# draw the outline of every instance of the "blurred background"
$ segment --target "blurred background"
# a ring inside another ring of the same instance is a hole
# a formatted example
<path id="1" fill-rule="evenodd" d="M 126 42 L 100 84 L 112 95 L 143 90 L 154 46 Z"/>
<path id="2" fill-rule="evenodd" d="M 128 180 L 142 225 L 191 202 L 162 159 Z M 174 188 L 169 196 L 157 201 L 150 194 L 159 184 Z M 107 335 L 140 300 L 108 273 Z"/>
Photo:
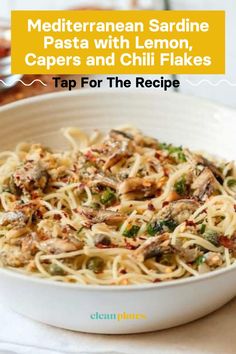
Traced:
<path id="1" fill-rule="evenodd" d="M 236 108 L 236 28 L 235 24 L 236 18 L 236 0 L 0 0 L 0 16 L 6 18 L 10 18 L 10 11 L 14 9 L 42 9 L 46 10 L 72 8 L 74 9 L 79 8 L 114 9 L 131 9 L 182 10 L 226 10 L 226 75 L 181 75 L 177 77 L 181 81 L 181 85 L 178 90 L 183 93 L 204 97 L 223 104 Z M 29 94 L 29 90 L 22 93 L 21 88 L 18 86 L 7 92 L 0 91 L 0 104 L 9 101 L 9 95 L 12 94 L 15 100 Z M 46 78 L 48 85 L 47 91 L 52 90 L 50 77 Z M 45 89 L 36 84 L 35 89 L 44 93 Z"/>

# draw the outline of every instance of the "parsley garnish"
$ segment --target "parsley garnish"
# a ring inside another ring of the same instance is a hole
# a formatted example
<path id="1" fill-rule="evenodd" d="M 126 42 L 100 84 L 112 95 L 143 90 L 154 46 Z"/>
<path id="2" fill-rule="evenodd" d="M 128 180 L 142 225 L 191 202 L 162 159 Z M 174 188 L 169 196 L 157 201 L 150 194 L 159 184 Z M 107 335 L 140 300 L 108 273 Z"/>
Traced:
<path id="1" fill-rule="evenodd" d="M 180 194 L 178 195 L 182 196 L 186 195 L 187 191 L 187 186 L 185 177 L 183 176 L 182 178 L 175 182 L 177 183 L 174 184 L 174 188 L 177 194 Z"/>
<path id="2" fill-rule="evenodd" d="M 161 150 L 166 150 L 170 156 L 174 157 L 175 158 L 177 162 L 186 162 L 186 158 L 182 148 L 182 146 L 177 147 L 172 145 L 173 144 L 160 143 L 159 148 Z"/>
<path id="3" fill-rule="evenodd" d="M 128 227 L 124 230 L 123 235 L 123 236 L 128 237 L 133 237 L 137 236 L 138 232 L 140 228 L 138 225 L 133 225 L 130 227 Z"/>
<path id="4" fill-rule="evenodd" d="M 178 225 L 178 224 L 175 220 L 171 219 L 164 219 L 166 220 L 155 221 L 147 225 L 147 233 L 151 236 L 155 236 L 153 235 L 159 234 L 163 232 L 168 231 L 173 232 Z"/>
<path id="5" fill-rule="evenodd" d="M 196 258 L 198 259 L 195 260 L 195 264 L 199 266 L 200 265 L 205 262 L 205 258 L 204 255 L 202 255 Z"/>
<path id="6" fill-rule="evenodd" d="M 204 234 L 204 233 L 206 229 L 206 224 L 202 224 L 200 229 L 200 233 L 203 234 Z"/>
<path id="7" fill-rule="evenodd" d="M 109 205 L 113 203 L 116 199 L 116 194 L 109 188 L 108 188 L 101 194 L 100 201 L 103 205 Z"/>

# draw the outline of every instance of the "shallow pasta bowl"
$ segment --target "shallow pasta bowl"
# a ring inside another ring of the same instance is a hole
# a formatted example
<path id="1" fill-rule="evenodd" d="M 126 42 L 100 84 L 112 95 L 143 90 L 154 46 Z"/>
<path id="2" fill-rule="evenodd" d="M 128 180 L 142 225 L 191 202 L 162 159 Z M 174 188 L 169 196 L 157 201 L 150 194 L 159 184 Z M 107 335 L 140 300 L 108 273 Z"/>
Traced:
<path id="1" fill-rule="evenodd" d="M 236 295 L 236 265 L 196 277 L 174 280 L 170 282 L 127 286 L 105 286 L 66 284 L 37 278 L 6 269 L 0 269 L 1 298 L 5 303 L 16 311 L 39 321 L 56 326 L 69 329 L 95 333 L 133 333 L 164 329 L 185 323 L 201 317 L 217 309 Z M 0 137 L 0 151 L 11 149 L 20 141 L 36 141 L 53 147 L 62 149 L 65 143 L 59 137 L 58 131 L 64 126 L 76 126 L 88 131 L 98 128 L 104 130 L 120 125 L 130 123 L 140 128 L 147 134 L 175 144 L 188 146 L 193 149 L 202 150 L 230 159 L 235 159 L 236 149 L 234 142 L 236 131 L 234 111 L 202 100 L 177 94 L 161 94 L 151 91 L 136 92 L 80 90 L 69 93 L 51 94 L 21 101 L 4 107 L 0 109 L 1 124 Z"/>

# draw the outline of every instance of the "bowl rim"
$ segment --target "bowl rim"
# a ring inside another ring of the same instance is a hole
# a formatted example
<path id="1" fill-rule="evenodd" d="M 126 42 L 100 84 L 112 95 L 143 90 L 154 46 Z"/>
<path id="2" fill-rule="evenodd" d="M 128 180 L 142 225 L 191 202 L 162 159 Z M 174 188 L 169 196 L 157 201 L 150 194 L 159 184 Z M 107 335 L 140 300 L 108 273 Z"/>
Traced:
<path id="1" fill-rule="evenodd" d="M 152 283 L 144 283 L 129 285 L 105 285 L 91 284 L 67 283 L 45 278 L 41 278 L 34 275 L 25 274 L 22 272 L 8 268 L 0 267 L 0 277 L 1 274 L 24 281 L 28 281 L 32 283 L 42 284 L 58 287 L 78 289 L 81 291 L 86 291 L 93 290 L 105 292 L 110 291 L 124 292 L 131 291 L 156 290 L 160 288 L 170 288 L 178 286 L 184 286 L 189 284 L 203 281 L 209 279 L 219 277 L 224 274 L 234 272 L 236 268 L 236 262 L 227 267 L 219 269 L 197 276 L 192 276 L 185 278 L 170 280 L 164 282 Z M 9 103 L 0 107 L 0 113 L 6 113 L 10 110 L 15 109 L 29 105 L 50 101 L 54 99 L 60 99 L 63 97 L 69 97 L 101 95 L 107 94 L 116 96 L 123 95 L 127 96 L 127 91 L 113 90 L 105 88 L 97 90 L 89 89 L 77 89 L 70 92 L 64 91 L 48 93 L 32 97 Z M 170 97 L 185 99 L 197 103 L 206 105 L 209 107 L 229 112 L 232 114 L 236 114 L 236 110 L 225 105 L 219 104 L 205 98 L 197 97 L 176 92 L 161 92 L 154 89 L 148 90 L 144 90 L 130 89 L 128 94 L 136 96 L 161 96 L 168 95 Z"/>
<path id="2" fill-rule="evenodd" d="M 101 88 L 102 89 L 79 88 L 71 91 L 59 91 L 42 94 L 36 96 L 28 97 L 15 101 L 0 106 L 0 113 L 4 113 L 5 111 L 17 108 L 24 106 L 45 102 L 55 99 L 61 100 L 62 98 L 82 96 L 104 95 L 107 94 L 114 96 L 118 95 L 126 96 L 128 95 L 144 97 L 153 96 L 167 96 L 174 98 L 185 99 L 199 104 L 203 104 L 209 107 L 229 112 L 232 114 L 236 115 L 236 108 L 231 107 L 223 104 L 220 104 L 212 100 L 202 97 L 194 96 L 190 94 L 184 94 L 180 92 L 173 91 L 165 92 L 154 89 L 147 90 L 147 89 L 140 90 L 133 88 L 129 89 L 129 92 L 117 89 Z"/>
<path id="3" fill-rule="evenodd" d="M 59 287 L 71 289 L 77 289 L 81 291 L 94 290 L 103 292 L 112 291 L 123 292 L 132 291 L 155 290 L 160 289 L 174 288 L 180 286 L 185 286 L 189 284 L 201 282 L 211 279 L 220 277 L 226 273 L 230 273 L 236 271 L 236 262 L 231 265 L 227 267 L 216 270 L 197 276 L 191 276 L 189 277 L 171 280 L 168 280 L 164 282 L 150 283 L 145 283 L 126 285 L 110 285 L 88 284 L 70 283 L 53 280 L 54 279 L 41 278 L 34 275 L 25 274 L 22 272 L 16 270 L 12 270 L 8 268 L 4 268 L 0 267 L 0 277 L 1 279 L 1 274 L 17 279 L 28 282 L 33 283 L 40 285 L 47 285 L 55 287 Z"/>

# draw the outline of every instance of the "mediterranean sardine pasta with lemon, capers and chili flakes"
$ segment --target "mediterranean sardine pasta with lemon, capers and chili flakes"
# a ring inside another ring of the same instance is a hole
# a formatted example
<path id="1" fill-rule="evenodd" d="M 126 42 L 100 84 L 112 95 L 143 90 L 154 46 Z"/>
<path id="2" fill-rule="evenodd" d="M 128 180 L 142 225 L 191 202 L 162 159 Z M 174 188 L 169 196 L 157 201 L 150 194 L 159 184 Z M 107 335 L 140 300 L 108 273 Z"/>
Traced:
<path id="1" fill-rule="evenodd" d="M 198 275 L 232 265 L 236 258 L 236 169 L 234 163 L 210 159 L 183 148 L 160 142 L 131 127 L 124 127 L 120 129 L 113 129 L 105 137 L 96 130 L 90 137 L 76 128 L 67 128 L 62 131 L 72 146 L 66 151 L 54 152 L 38 144 L 19 144 L 14 152 L 8 151 L 0 153 L 0 199 L 0 260 L 1 266 L 40 277 L 66 282 L 74 282 L 82 284 L 123 285 L 158 282 Z"/>

